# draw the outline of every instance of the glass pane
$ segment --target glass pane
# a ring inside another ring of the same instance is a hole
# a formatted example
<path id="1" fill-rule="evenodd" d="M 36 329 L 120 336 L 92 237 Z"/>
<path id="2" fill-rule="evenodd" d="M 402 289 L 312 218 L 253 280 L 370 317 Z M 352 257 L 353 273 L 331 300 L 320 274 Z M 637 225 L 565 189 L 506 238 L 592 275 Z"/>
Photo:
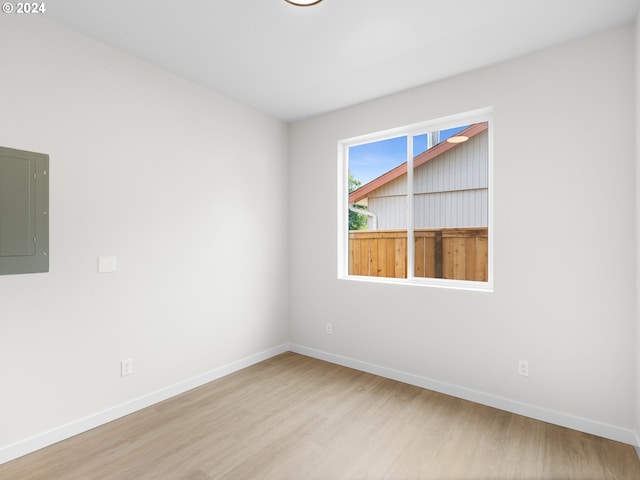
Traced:
<path id="1" fill-rule="evenodd" d="M 488 281 L 488 124 L 485 122 L 471 125 L 463 125 L 450 129 L 425 133 L 414 137 L 413 187 L 414 199 L 414 276 L 419 277 L 477 281 Z"/>
<path id="2" fill-rule="evenodd" d="M 406 167 L 407 151 L 407 137 L 403 136 L 350 147 L 348 155 L 349 183 L 349 275 L 357 275 L 400 278 L 407 278 L 407 226 L 406 209 L 407 181 Z"/>

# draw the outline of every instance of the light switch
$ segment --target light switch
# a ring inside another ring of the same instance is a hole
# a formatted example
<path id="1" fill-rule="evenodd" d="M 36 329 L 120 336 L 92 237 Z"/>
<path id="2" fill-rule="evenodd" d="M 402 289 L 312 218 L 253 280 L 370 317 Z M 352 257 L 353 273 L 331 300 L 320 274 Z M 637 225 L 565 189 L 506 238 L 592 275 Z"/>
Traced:
<path id="1" fill-rule="evenodd" d="M 98 273 L 111 273 L 117 271 L 117 256 L 104 256 L 98 258 Z"/>

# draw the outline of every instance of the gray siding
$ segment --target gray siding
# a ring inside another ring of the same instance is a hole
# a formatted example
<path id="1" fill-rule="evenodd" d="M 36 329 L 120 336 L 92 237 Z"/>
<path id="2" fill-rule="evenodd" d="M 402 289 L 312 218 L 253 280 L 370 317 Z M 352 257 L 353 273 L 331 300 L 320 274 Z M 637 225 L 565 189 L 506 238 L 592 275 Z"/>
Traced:
<path id="1" fill-rule="evenodd" d="M 414 190 L 415 228 L 462 227 L 488 226 L 488 134 L 484 131 L 464 143 L 419 167 L 414 171 Z M 406 228 L 406 174 L 373 191 L 369 197 L 369 210 L 378 215 L 378 229 L 393 229 Z"/>

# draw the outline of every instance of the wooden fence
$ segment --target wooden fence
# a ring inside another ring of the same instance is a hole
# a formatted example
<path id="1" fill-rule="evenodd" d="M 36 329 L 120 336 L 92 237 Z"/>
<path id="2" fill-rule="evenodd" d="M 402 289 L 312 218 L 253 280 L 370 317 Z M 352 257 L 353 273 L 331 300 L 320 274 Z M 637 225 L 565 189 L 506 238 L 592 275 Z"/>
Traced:
<path id="1" fill-rule="evenodd" d="M 485 227 L 468 228 L 416 229 L 414 233 L 415 245 L 415 267 L 414 276 L 420 277 L 480 281 L 488 281 L 488 229 Z M 403 278 L 407 278 L 407 232 L 400 230 L 359 230 L 349 232 L 349 275 L 358 275 Z"/>

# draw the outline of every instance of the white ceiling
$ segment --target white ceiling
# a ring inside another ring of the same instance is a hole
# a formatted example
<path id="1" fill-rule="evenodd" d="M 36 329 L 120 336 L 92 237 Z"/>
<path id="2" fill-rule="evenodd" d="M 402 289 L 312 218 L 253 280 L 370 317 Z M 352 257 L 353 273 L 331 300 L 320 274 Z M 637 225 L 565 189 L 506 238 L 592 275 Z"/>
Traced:
<path id="1" fill-rule="evenodd" d="M 284 121 L 291 122 L 498 62 L 611 27 L 634 21 L 640 5 L 640 0 L 327 0 L 310 7 L 296 7 L 280 0 L 53 0 L 46 3 L 48 18 Z"/>

